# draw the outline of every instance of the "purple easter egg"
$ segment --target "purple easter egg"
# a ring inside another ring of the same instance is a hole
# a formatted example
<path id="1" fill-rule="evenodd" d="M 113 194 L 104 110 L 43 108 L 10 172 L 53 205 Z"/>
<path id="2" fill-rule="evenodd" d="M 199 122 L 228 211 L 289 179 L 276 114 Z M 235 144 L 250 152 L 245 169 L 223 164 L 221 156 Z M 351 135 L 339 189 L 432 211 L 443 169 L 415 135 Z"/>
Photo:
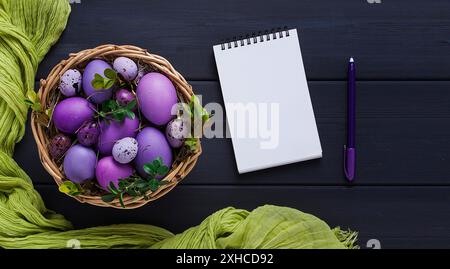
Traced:
<path id="1" fill-rule="evenodd" d="M 138 153 L 134 161 L 136 169 L 141 176 L 145 177 L 149 176 L 145 172 L 143 166 L 148 163 L 150 163 L 159 157 L 162 158 L 163 164 L 170 168 L 171 168 L 173 159 L 171 147 L 169 145 L 164 134 L 156 128 L 150 127 L 146 127 L 137 135 L 136 139 L 138 142 Z"/>
<path id="2" fill-rule="evenodd" d="M 138 67 L 136 63 L 132 60 L 126 57 L 120 57 L 116 59 L 115 59 L 113 63 L 113 66 L 116 72 L 120 74 L 127 81 L 131 81 L 135 79 L 138 73 Z"/>
<path id="3" fill-rule="evenodd" d="M 72 145 L 72 141 L 70 137 L 64 134 L 61 133 L 56 135 L 50 140 L 48 148 L 50 156 L 54 159 L 56 160 L 60 160 L 71 146 Z"/>
<path id="4" fill-rule="evenodd" d="M 139 120 L 137 117 L 133 119 L 126 117 L 123 122 L 119 122 L 112 120 L 108 122 L 102 121 L 100 124 L 100 134 L 98 140 L 97 147 L 100 153 L 105 156 L 110 156 L 112 153 L 112 149 L 116 141 L 126 137 L 136 137 L 137 132 L 139 128 Z"/>
<path id="5" fill-rule="evenodd" d="M 102 60 L 92 60 L 86 67 L 83 73 L 83 77 L 82 81 L 84 92 L 87 98 L 91 101 L 96 104 L 100 104 L 112 98 L 112 87 L 108 89 L 95 89 L 92 85 L 92 81 L 97 73 L 98 74 L 105 78 L 104 71 L 107 69 L 112 69 L 112 67 L 106 62 Z"/>
<path id="6" fill-rule="evenodd" d="M 85 99 L 80 97 L 72 97 L 63 100 L 57 104 L 54 110 L 52 119 L 57 129 L 65 133 L 70 134 L 74 134 L 83 124 L 85 122 L 93 119 L 94 115 L 94 106 Z"/>
<path id="7" fill-rule="evenodd" d="M 138 85 L 136 93 L 142 113 L 145 117 L 148 120 L 152 123 L 159 126 L 167 124 L 175 116 L 171 114 L 173 106 L 177 104 L 178 101 L 175 87 L 171 81 L 165 76 L 159 73 L 151 72 L 142 77 Z"/>
<path id="8" fill-rule="evenodd" d="M 123 107 L 127 105 L 134 100 L 135 100 L 135 97 L 133 93 L 126 89 L 121 89 L 117 91 L 115 95 L 115 98 L 118 104 Z"/>
<path id="9" fill-rule="evenodd" d="M 112 156 L 108 156 L 100 159 L 97 165 L 95 173 L 97 180 L 99 184 L 104 190 L 109 191 L 108 187 L 112 181 L 117 188 L 120 179 L 125 179 L 133 174 L 133 167 L 128 164 L 121 164 L 115 161 Z"/>
<path id="10" fill-rule="evenodd" d="M 85 147 L 81 145 L 74 145 L 68 150 L 64 159 L 63 165 L 65 174 L 68 179 L 75 183 L 84 183 L 85 181 L 93 179 L 95 175 L 95 170 L 97 158 L 96 153 L 91 148 Z"/>
<path id="11" fill-rule="evenodd" d="M 96 121 L 86 121 L 80 128 L 77 133 L 77 138 L 79 143 L 85 146 L 89 147 L 95 145 L 98 141 L 98 137 L 100 133 L 99 127 L 99 123 Z"/>

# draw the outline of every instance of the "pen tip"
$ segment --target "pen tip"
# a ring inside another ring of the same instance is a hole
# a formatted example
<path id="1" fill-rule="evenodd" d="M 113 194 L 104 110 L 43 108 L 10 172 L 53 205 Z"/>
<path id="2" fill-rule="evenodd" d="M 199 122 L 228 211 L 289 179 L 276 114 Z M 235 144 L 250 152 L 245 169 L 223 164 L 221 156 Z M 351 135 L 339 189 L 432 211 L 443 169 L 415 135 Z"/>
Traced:
<path id="1" fill-rule="evenodd" d="M 352 56 L 349 61 L 350 62 L 354 63 L 352 62 L 354 62 L 354 58 Z"/>

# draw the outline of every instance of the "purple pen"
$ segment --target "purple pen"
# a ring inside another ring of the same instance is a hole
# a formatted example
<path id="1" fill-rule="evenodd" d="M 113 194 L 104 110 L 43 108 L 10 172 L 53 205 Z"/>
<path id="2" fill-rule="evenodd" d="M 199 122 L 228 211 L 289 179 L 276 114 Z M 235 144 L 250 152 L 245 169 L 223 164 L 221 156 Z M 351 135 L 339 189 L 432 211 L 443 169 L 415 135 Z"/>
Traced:
<path id="1" fill-rule="evenodd" d="M 349 181 L 353 181 L 355 176 L 356 162 L 355 137 L 356 107 L 356 69 L 354 59 L 350 58 L 348 66 L 348 83 L 347 104 L 348 108 L 347 115 L 347 143 L 344 147 L 344 170 L 346 177 Z"/>

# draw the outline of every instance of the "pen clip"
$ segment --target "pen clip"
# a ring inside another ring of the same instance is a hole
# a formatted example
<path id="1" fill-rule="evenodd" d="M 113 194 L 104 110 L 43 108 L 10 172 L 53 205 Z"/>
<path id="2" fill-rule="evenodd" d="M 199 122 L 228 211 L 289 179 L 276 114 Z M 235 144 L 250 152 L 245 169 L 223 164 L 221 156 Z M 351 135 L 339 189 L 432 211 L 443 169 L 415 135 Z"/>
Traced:
<path id="1" fill-rule="evenodd" d="M 347 148 L 346 144 L 345 146 L 344 144 L 344 172 L 346 177 L 349 181 L 353 181 L 355 174 L 356 152 L 355 148 Z"/>

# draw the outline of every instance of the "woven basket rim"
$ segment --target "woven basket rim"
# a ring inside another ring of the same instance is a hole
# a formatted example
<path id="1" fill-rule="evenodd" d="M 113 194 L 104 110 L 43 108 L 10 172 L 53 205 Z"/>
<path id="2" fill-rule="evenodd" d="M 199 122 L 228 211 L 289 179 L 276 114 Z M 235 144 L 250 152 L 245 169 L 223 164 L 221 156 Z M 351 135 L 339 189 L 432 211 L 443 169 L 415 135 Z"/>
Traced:
<path id="1" fill-rule="evenodd" d="M 102 59 L 115 58 L 123 56 L 148 65 L 167 76 L 174 84 L 179 96 L 184 101 L 189 100 L 194 93 L 192 87 L 178 71 L 164 58 L 158 55 L 150 53 L 145 49 L 131 45 L 117 45 L 108 44 L 89 49 L 83 50 L 77 53 L 71 53 L 67 59 L 63 60 L 52 69 L 46 79 L 41 79 L 38 95 L 44 109 L 50 105 L 51 100 L 50 95 L 55 94 L 60 78 L 68 69 L 77 68 L 96 58 Z M 134 198 L 126 195 L 123 201 L 126 207 L 123 208 L 117 199 L 110 203 L 103 202 L 100 196 L 91 196 L 87 195 L 69 196 L 80 202 L 102 207 L 110 207 L 119 209 L 133 209 L 141 207 L 164 196 L 180 183 L 193 168 L 202 152 L 202 148 L 199 140 L 198 149 L 173 165 L 170 171 L 163 180 L 168 183 L 162 186 L 155 192 L 151 192 L 147 193 L 148 199 L 142 197 Z M 56 184 L 60 186 L 65 180 L 61 165 L 59 165 L 50 157 L 47 146 L 49 141 L 48 128 L 39 121 L 40 114 L 36 112 L 32 112 L 31 121 L 32 132 L 37 145 L 40 160 L 44 168 L 53 178 Z"/>

